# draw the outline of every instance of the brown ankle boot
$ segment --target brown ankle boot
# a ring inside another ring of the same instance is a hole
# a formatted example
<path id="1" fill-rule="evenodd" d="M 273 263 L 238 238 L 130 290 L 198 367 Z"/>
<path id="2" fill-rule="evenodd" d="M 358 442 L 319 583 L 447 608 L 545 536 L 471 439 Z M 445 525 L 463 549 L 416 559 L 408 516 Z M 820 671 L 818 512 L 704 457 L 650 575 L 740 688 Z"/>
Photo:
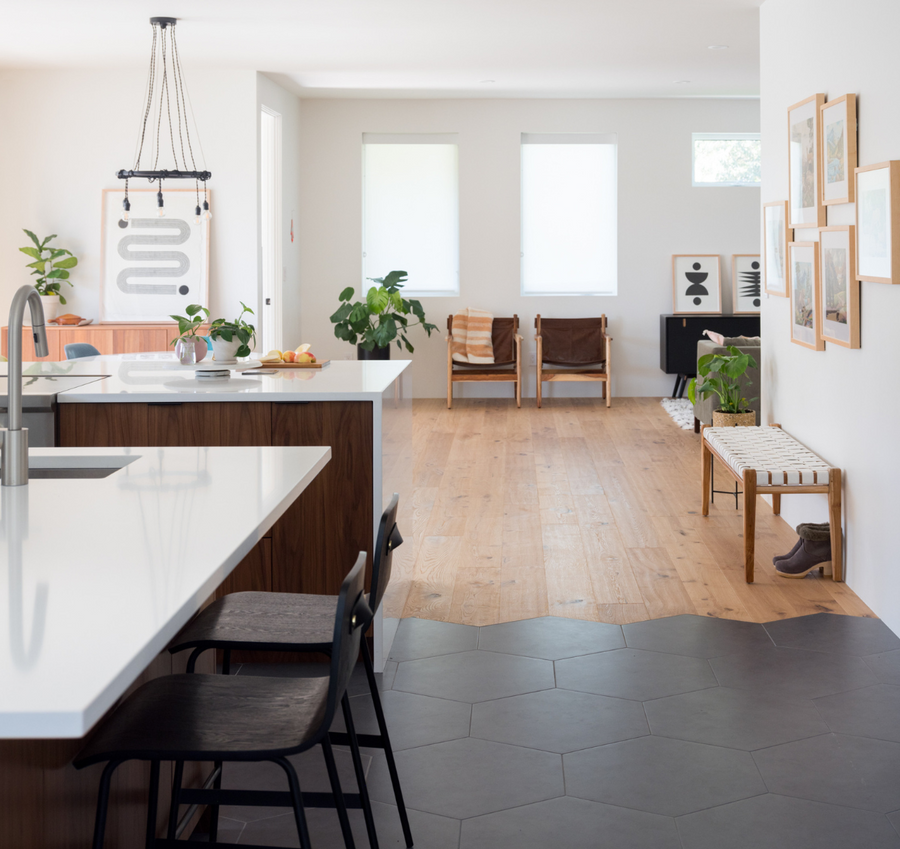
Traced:
<path id="1" fill-rule="evenodd" d="M 820 566 L 824 567 L 825 571 L 830 571 L 832 557 L 831 552 L 830 529 L 827 524 L 818 526 L 808 526 L 802 529 L 799 549 L 791 556 L 776 562 L 776 571 L 780 576 L 790 578 L 800 578 L 805 576 L 814 568 Z"/>
<path id="2" fill-rule="evenodd" d="M 773 564 L 777 566 L 780 561 L 786 560 L 795 555 L 801 547 L 803 539 L 810 530 L 818 530 L 826 532 L 830 535 L 830 527 L 829 523 L 802 523 L 794 529 L 798 535 L 798 539 L 794 546 L 787 554 L 773 557 Z"/>

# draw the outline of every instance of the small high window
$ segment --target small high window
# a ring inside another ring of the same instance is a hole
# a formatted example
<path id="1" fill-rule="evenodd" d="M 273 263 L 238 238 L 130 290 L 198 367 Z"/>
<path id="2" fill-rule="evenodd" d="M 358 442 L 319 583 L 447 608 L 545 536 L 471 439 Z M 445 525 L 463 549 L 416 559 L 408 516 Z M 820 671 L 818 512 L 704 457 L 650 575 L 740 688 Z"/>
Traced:
<path id="1" fill-rule="evenodd" d="M 761 182 L 761 145 L 759 133 L 693 133 L 692 138 L 692 186 L 697 187 L 759 187 Z"/>

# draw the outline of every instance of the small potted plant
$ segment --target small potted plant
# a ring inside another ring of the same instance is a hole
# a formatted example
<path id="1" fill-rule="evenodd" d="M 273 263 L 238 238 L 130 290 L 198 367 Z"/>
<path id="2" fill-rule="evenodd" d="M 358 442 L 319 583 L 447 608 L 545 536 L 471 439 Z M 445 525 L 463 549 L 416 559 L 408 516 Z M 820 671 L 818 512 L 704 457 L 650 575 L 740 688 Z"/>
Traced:
<path id="1" fill-rule="evenodd" d="M 192 304 L 187 307 L 185 316 L 170 315 L 178 323 L 179 335 L 172 343 L 175 347 L 176 356 L 183 365 L 193 364 L 202 361 L 208 352 L 208 346 L 205 339 L 197 335 L 200 328 L 209 315 L 209 311 L 200 305 Z"/>
<path id="2" fill-rule="evenodd" d="M 45 321 L 56 318 L 60 304 L 65 305 L 67 301 L 60 292 L 62 280 L 73 286 L 69 278 L 69 270 L 75 267 L 78 261 L 70 251 L 47 246 L 56 237 L 55 233 L 41 240 L 30 230 L 24 229 L 24 233 L 32 240 L 33 246 L 21 247 L 20 251 L 31 257 L 33 261 L 27 265 L 38 278 L 34 284 L 41 298 Z M 30 317 L 27 317 L 26 323 L 30 324 Z"/>
<path id="3" fill-rule="evenodd" d="M 390 345 L 394 340 L 401 351 L 404 346 L 409 353 L 413 353 L 414 349 L 406 334 L 411 327 L 422 325 L 429 337 L 438 327 L 426 322 L 423 308 L 419 300 L 402 298 L 400 291 L 407 279 L 406 271 L 394 270 L 382 278 L 369 278 L 375 285 L 368 290 L 365 301 L 350 302 L 355 292 L 354 287 L 347 287 L 338 295 L 342 305 L 329 319 L 335 324 L 334 333 L 337 338 L 357 345 L 358 360 L 390 360 Z M 410 324 L 409 315 L 414 315 L 417 320 Z"/>
<path id="4" fill-rule="evenodd" d="M 693 405 L 698 395 L 704 399 L 712 395 L 719 396 L 720 408 L 713 412 L 713 427 L 752 426 L 756 425 L 756 414 L 748 405 L 757 398 L 745 399 L 742 394 L 747 386 L 751 385 L 748 380 L 743 388 L 738 382 L 748 369 L 758 367 L 753 357 L 740 351 L 737 347 L 727 346 L 728 354 L 706 354 L 697 361 L 698 376 L 691 381 L 688 387 L 688 396 Z"/>
<path id="5" fill-rule="evenodd" d="M 242 310 L 237 319 L 230 321 L 221 318 L 213 320 L 210 324 L 209 335 L 212 342 L 214 360 L 218 363 L 233 363 L 239 357 L 246 357 L 250 355 L 251 345 L 255 343 L 256 336 L 255 327 L 242 320 L 245 314 L 253 315 L 253 311 L 241 301 Z"/>

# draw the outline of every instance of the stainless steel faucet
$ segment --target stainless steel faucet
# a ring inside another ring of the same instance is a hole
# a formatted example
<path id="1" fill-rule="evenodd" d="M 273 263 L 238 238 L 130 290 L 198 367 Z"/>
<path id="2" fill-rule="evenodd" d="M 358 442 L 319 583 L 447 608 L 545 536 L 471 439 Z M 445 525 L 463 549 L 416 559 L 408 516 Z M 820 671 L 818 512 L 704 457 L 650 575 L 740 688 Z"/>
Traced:
<path id="1" fill-rule="evenodd" d="M 5 486 L 20 486 L 28 483 L 28 429 L 22 427 L 22 331 L 25 306 L 30 308 L 36 356 L 43 357 L 49 355 L 43 309 L 39 294 L 32 285 L 24 285 L 17 290 L 11 304 L 8 322 L 8 427 L 0 430 L 0 447 L 2 454 L 0 465 L 0 485 Z"/>

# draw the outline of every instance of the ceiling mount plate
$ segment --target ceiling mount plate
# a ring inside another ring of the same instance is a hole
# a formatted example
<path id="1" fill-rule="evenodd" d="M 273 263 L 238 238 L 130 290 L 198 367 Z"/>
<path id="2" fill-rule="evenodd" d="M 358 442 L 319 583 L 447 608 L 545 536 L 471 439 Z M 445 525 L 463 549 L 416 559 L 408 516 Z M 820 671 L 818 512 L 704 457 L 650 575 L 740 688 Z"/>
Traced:
<path id="1" fill-rule="evenodd" d="M 177 21 L 177 18 L 169 17 L 152 17 L 150 20 L 151 25 L 158 25 L 163 29 L 170 25 L 176 25 Z"/>

